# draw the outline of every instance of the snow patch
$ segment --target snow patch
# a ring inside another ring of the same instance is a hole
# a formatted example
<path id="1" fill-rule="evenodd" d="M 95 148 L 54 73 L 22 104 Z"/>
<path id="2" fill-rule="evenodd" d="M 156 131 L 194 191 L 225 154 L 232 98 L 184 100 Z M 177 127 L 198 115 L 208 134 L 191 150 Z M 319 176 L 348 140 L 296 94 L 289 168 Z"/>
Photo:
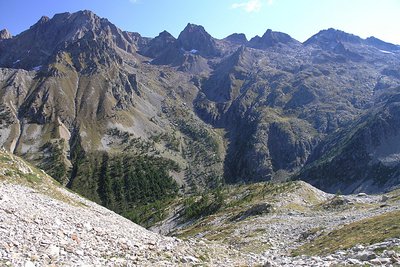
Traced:
<path id="1" fill-rule="evenodd" d="M 33 71 L 37 71 L 41 70 L 42 66 L 43 65 L 38 65 L 40 66 L 36 66 L 32 68 Z"/>
<path id="2" fill-rule="evenodd" d="M 384 50 L 378 50 L 381 52 L 387 54 L 394 54 L 392 52 Z"/>

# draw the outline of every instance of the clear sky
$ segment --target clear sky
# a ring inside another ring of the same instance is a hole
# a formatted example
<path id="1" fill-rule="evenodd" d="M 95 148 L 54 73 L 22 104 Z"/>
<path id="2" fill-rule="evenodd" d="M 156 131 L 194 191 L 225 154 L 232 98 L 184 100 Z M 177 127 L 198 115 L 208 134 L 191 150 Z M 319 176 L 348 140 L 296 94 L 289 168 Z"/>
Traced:
<path id="1" fill-rule="evenodd" d="M 14 35 L 27 29 L 43 15 L 51 17 L 56 13 L 67 12 L 73 12 L 85 9 L 91 10 L 101 17 L 106 18 L 123 30 L 140 32 L 143 36 L 153 37 L 165 29 L 177 37 L 188 22 L 203 25 L 210 34 L 217 38 L 223 38 L 234 32 L 245 33 L 248 39 L 256 35 L 261 35 L 268 29 L 285 32 L 300 41 L 304 41 L 320 30 L 332 27 L 341 30 L 358 35 L 364 38 L 374 36 L 388 42 L 400 44 L 400 0 L 0 0 L 0 28 L 7 28 Z"/>

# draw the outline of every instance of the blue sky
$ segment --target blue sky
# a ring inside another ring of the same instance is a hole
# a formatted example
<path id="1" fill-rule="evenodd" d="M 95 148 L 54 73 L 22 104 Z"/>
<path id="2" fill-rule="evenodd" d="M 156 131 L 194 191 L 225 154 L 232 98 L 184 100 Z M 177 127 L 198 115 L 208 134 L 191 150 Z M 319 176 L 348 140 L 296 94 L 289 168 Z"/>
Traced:
<path id="1" fill-rule="evenodd" d="M 101 17 L 106 17 L 113 23 L 123 30 L 140 32 L 144 36 L 153 37 L 165 29 L 177 37 L 188 22 L 203 25 L 210 34 L 217 38 L 223 38 L 232 33 L 237 32 L 245 33 L 248 39 L 256 35 L 261 35 L 268 29 L 285 32 L 300 41 L 304 41 L 321 29 L 334 28 L 358 35 L 364 38 L 373 36 L 389 42 L 400 44 L 400 0 L 200 0 L 78 0 L 0 0 L 0 10 L 2 10 L 0 18 L 0 28 L 7 28 L 14 35 L 29 28 L 33 24 L 43 15 L 51 17 L 56 13 L 67 12 L 73 12 L 84 9 L 91 10 Z"/>

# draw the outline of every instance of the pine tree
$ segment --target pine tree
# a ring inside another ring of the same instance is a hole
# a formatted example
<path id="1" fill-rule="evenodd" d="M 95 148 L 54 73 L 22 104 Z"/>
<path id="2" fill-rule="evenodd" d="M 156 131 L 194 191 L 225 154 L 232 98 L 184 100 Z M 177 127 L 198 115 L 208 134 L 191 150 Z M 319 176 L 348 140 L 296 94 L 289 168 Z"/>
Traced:
<path id="1" fill-rule="evenodd" d="M 98 186 L 98 193 L 102 202 L 102 205 L 108 208 L 113 209 L 114 203 L 114 198 L 112 190 L 112 183 L 109 172 L 108 164 L 109 158 L 107 153 L 103 153 L 102 160 L 102 162 L 99 175 Z"/>

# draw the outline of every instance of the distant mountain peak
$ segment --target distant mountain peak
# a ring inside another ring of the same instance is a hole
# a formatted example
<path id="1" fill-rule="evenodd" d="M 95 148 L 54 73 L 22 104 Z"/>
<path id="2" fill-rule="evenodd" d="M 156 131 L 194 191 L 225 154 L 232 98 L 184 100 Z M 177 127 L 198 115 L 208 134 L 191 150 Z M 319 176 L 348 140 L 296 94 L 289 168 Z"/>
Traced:
<path id="1" fill-rule="evenodd" d="M 285 33 L 273 31 L 269 28 L 263 35 L 262 37 L 258 36 L 258 35 L 252 38 L 249 42 L 249 46 L 255 48 L 262 49 L 275 46 L 279 44 L 286 44 L 284 45 L 293 44 L 298 44 L 299 42 L 291 37 L 291 36 Z"/>
<path id="2" fill-rule="evenodd" d="M 205 30 L 203 26 L 189 23 L 180 34 L 178 38 L 178 43 L 184 50 L 188 51 L 195 50 L 199 51 L 200 55 L 205 56 L 214 56 L 218 54 L 214 38 Z"/>
<path id="3" fill-rule="evenodd" d="M 201 25 L 194 24 L 192 23 L 188 23 L 185 28 L 184 31 L 199 31 L 206 32 L 203 26 Z"/>
<path id="4" fill-rule="evenodd" d="M 174 46 L 176 41 L 175 37 L 173 36 L 168 32 L 164 30 L 156 37 L 151 40 L 148 44 L 147 48 L 143 51 L 141 51 L 142 54 L 149 57 L 154 58 L 155 58 L 161 55 L 164 51 L 172 46 Z"/>
<path id="5" fill-rule="evenodd" d="M 316 44 L 324 45 L 325 46 L 332 43 L 345 42 L 350 43 L 361 44 L 363 41 L 360 37 L 343 31 L 332 28 L 327 28 L 329 29 L 319 31 L 318 33 L 314 35 L 304 42 L 305 45 Z"/>
<path id="6" fill-rule="evenodd" d="M 396 51 L 400 50 L 400 46 L 398 45 L 397 45 L 383 41 L 373 36 L 372 36 L 365 39 L 365 43 L 369 45 L 373 46 L 379 49 L 387 51 Z"/>
<path id="7" fill-rule="evenodd" d="M 90 10 L 80 10 L 82 11 L 78 11 L 77 14 L 80 14 L 92 16 L 97 16 L 95 13 Z"/>
<path id="8" fill-rule="evenodd" d="M 246 35 L 242 33 L 234 33 L 223 39 L 225 40 L 235 44 L 244 44 L 248 42 Z"/>
<path id="9" fill-rule="evenodd" d="M 189 37 L 189 35 L 196 36 L 194 35 L 203 36 L 204 39 L 212 39 L 212 36 L 205 30 L 203 26 L 194 24 L 188 23 L 186 27 L 184 29 L 180 34 L 178 38 L 178 40 L 180 40 L 185 39 Z"/>
<path id="10" fill-rule="evenodd" d="M 48 16 L 42 16 L 37 23 L 39 24 L 43 24 L 48 22 L 50 19 Z"/>
<path id="11" fill-rule="evenodd" d="M 158 36 L 159 37 L 171 37 L 175 39 L 175 37 L 171 36 L 173 35 L 169 33 L 169 32 L 165 30 L 161 32 L 160 32 Z"/>
<path id="12" fill-rule="evenodd" d="M 46 65 L 55 58 L 55 55 L 61 51 L 67 51 L 77 57 L 84 49 L 86 55 L 96 61 L 105 55 L 105 51 L 109 50 L 108 54 L 112 54 L 111 58 L 118 58 L 119 49 L 131 53 L 137 50 L 136 43 L 129 34 L 124 33 L 113 24 L 106 19 L 101 18 L 89 10 L 85 10 L 72 13 L 62 13 L 54 15 L 51 19 L 45 16 L 40 17 L 39 21 L 27 30 L 16 36 L 8 43 L 5 52 L 10 54 L 3 56 L 1 64 L 5 66 L 14 66 L 14 62 L 18 62 L 19 67 L 29 70 L 37 66 Z M 25 53 L 29 50 L 29 56 Z"/>

